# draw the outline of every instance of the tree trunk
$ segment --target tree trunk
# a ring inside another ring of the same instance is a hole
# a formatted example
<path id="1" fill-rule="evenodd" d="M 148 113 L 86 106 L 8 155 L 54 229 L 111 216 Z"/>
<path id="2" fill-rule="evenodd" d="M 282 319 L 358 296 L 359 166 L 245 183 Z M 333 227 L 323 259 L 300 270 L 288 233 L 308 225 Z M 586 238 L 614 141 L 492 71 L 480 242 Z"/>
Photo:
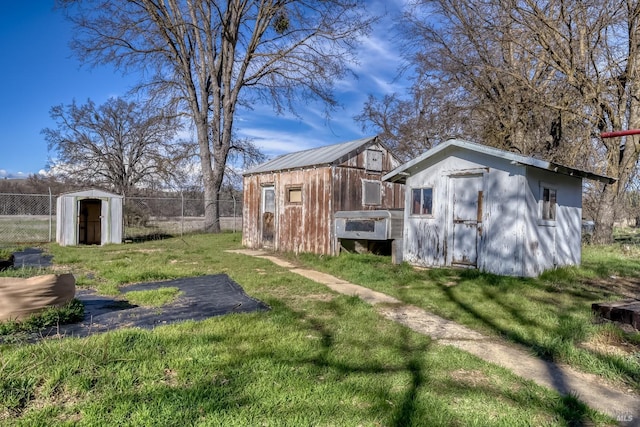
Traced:
<path id="1" fill-rule="evenodd" d="M 592 239 L 592 243 L 597 244 L 609 244 L 613 243 L 613 231 L 615 219 L 615 207 L 618 201 L 618 182 L 611 184 L 606 184 L 600 196 L 600 200 L 597 215 L 594 232 Z"/>
<path id="2" fill-rule="evenodd" d="M 200 162 L 201 166 L 204 191 L 204 231 L 208 233 L 215 233 L 220 232 L 220 228 L 218 202 L 218 194 L 220 186 L 216 181 L 213 174 L 211 152 L 209 147 L 208 126 L 208 121 L 206 117 L 202 117 L 198 122 L 197 133 L 200 155 Z"/>

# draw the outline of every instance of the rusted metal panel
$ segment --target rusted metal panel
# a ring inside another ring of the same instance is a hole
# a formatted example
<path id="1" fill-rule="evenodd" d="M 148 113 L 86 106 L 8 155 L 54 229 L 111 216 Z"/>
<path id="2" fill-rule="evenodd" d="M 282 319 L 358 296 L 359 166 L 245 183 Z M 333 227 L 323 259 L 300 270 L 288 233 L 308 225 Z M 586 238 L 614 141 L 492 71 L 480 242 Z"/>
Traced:
<path id="1" fill-rule="evenodd" d="M 397 166 L 398 161 L 379 144 L 369 144 L 370 140 L 360 140 L 360 146 L 350 143 L 343 146 L 320 151 L 335 154 L 338 148 L 350 148 L 352 156 L 341 160 L 340 165 L 319 166 L 260 173 L 248 173 L 244 175 L 243 245 L 252 248 L 263 247 L 261 223 L 265 220 L 261 216 L 263 189 L 266 185 L 273 185 L 275 198 L 275 210 L 273 220 L 273 249 L 279 251 L 306 252 L 332 255 L 337 253 L 337 241 L 334 228 L 334 213 L 339 210 L 363 210 L 403 208 L 404 194 L 402 184 L 384 183 L 380 181 L 382 174 Z M 363 204 L 363 186 L 364 181 L 380 183 L 380 204 Z M 366 170 L 367 156 L 366 151 L 369 146 L 378 151 L 374 162 L 381 171 Z M 288 198 L 288 190 L 292 188 L 296 189 L 296 200 L 293 204 Z M 286 157 L 287 162 L 302 161 L 295 155 Z M 308 152 L 303 152 L 306 161 L 310 161 Z"/>
<path id="2" fill-rule="evenodd" d="M 262 247 L 261 205 L 262 201 L 262 187 L 269 184 L 274 185 L 274 174 L 266 174 L 264 175 L 257 175 L 244 177 L 243 182 L 243 233 L 242 242 L 244 246 L 251 248 L 258 248 Z"/>
<path id="3" fill-rule="evenodd" d="M 402 208 L 404 203 L 404 194 L 403 185 L 399 184 L 385 182 L 381 182 L 379 175 L 371 174 L 363 170 L 341 167 L 335 168 L 334 183 L 335 192 L 334 195 L 335 211 L 368 210 Z M 365 204 L 363 198 L 363 180 L 380 182 L 380 191 L 381 191 L 380 204 Z"/>
<path id="4" fill-rule="evenodd" d="M 358 169 L 367 171 L 373 174 L 384 175 L 399 166 L 400 162 L 392 153 L 379 143 L 375 143 L 364 147 L 360 148 L 359 152 L 339 165 L 341 167 Z M 372 162 L 371 153 L 379 153 L 381 157 L 380 168 L 368 166 L 368 164 L 376 164 L 377 162 Z"/>

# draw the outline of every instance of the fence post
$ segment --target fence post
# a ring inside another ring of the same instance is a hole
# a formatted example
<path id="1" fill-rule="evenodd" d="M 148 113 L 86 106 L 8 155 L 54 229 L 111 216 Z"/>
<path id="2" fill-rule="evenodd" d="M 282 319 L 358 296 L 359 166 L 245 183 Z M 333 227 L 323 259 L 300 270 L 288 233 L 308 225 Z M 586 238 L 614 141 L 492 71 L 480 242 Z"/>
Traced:
<path id="1" fill-rule="evenodd" d="M 181 192 L 181 234 L 181 238 L 184 234 L 184 219 L 185 221 L 184 214 L 184 195 L 182 191 Z"/>
<path id="2" fill-rule="evenodd" d="M 53 212 L 52 207 L 52 194 L 51 189 L 52 188 L 48 187 L 49 197 L 49 243 L 53 242 L 52 241 L 52 216 Z"/>
<path id="3" fill-rule="evenodd" d="M 232 191 L 231 196 L 232 194 L 233 204 L 233 233 L 237 232 L 236 231 L 236 200 L 235 196 Z"/>

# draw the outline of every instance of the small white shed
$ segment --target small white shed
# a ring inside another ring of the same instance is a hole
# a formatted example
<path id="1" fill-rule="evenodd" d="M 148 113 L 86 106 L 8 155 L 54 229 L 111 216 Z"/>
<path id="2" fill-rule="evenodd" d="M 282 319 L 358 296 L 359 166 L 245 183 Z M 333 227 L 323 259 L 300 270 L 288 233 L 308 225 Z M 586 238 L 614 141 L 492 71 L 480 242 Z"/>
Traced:
<path id="1" fill-rule="evenodd" d="M 610 183 L 616 181 L 610 178 L 462 140 L 449 140 L 399 167 L 383 177 L 385 181 L 405 183 L 405 212 L 403 236 L 403 259 L 411 264 L 421 266 L 463 266 L 501 275 L 532 277 L 557 266 L 577 265 L 581 262 L 582 178 Z"/>
<path id="2" fill-rule="evenodd" d="M 123 197 L 118 195 L 95 189 L 63 194 L 57 198 L 56 229 L 56 242 L 63 246 L 85 244 L 89 245 L 96 244 L 122 243 L 123 231 Z"/>

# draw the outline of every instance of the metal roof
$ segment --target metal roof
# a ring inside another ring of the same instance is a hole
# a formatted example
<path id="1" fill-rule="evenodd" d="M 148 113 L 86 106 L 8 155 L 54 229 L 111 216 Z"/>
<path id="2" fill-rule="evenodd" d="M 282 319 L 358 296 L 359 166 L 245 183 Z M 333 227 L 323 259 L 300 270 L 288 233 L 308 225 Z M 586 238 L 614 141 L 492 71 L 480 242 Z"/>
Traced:
<path id="1" fill-rule="evenodd" d="M 473 151 L 504 159 L 512 162 L 567 175 L 594 180 L 609 184 L 614 183 L 616 179 L 546 161 L 521 155 L 503 150 L 463 140 L 455 139 L 451 139 L 427 151 L 420 156 L 400 166 L 381 178 L 385 181 L 404 183 L 406 182 L 406 178 L 424 169 L 427 165 L 432 157 L 444 151 L 459 148 Z"/>
<path id="2" fill-rule="evenodd" d="M 123 196 L 116 194 L 97 189 L 88 189 L 86 190 L 63 193 L 58 196 L 61 197 L 76 197 L 97 198 L 123 198 Z"/>
<path id="3" fill-rule="evenodd" d="M 351 141 L 282 155 L 252 168 L 244 172 L 243 175 L 248 175 L 260 173 L 271 172 L 304 168 L 315 166 L 327 166 L 341 163 L 362 149 L 372 144 L 376 141 L 377 136 L 373 136 Z"/>

